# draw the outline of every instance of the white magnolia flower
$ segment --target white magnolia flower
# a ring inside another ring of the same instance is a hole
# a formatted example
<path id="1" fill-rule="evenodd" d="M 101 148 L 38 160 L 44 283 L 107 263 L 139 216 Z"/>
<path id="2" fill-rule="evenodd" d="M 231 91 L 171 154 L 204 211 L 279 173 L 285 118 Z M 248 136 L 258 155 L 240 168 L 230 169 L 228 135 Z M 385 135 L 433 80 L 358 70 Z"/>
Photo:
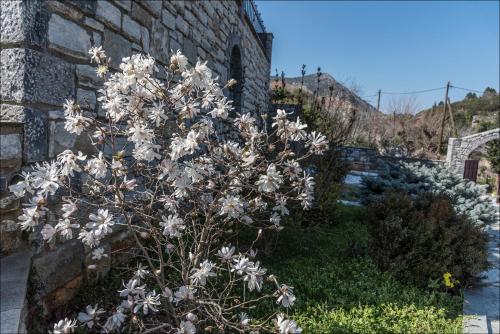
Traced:
<path id="1" fill-rule="evenodd" d="M 197 331 L 195 325 L 190 321 L 181 321 L 180 326 L 181 327 L 177 330 L 176 334 L 195 334 Z"/>
<path id="2" fill-rule="evenodd" d="M 192 284 L 196 285 L 200 285 L 204 286 L 206 283 L 206 279 L 209 277 L 213 277 L 217 276 L 216 273 L 212 272 L 212 268 L 216 266 L 211 262 L 207 260 L 206 260 L 201 263 L 200 264 L 200 268 L 194 268 L 191 270 L 192 274 L 190 277 L 191 281 Z"/>
<path id="3" fill-rule="evenodd" d="M 293 293 L 293 287 L 290 287 L 284 284 L 282 284 L 281 288 L 276 292 L 279 296 L 277 300 L 277 304 L 281 303 L 283 307 L 287 308 L 293 306 L 294 303 L 296 299 L 295 295 Z"/>
<path id="4" fill-rule="evenodd" d="M 19 224 L 20 224 L 22 230 L 34 230 L 34 227 L 38 225 L 38 220 L 41 216 L 41 212 L 37 206 L 36 205 L 34 206 L 30 206 L 26 208 L 23 208 L 23 214 L 18 217 L 19 221 L 20 220 Z"/>
<path id="5" fill-rule="evenodd" d="M 151 292 L 149 292 L 146 296 L 137 300 L 136 301 L 136 305 L 134 308 L 134 313 L 136 313 L 140 310 L 142 309 L 142 311 L 146 316 L 150 310 L 154 312 L 158 312 L 157 306 L 161 304 L 160 299 L 160 295 L 157 295 L 155 291 Z"/>
<path id="6" fill-rule="evenodd" d="M 174 66 L 175 68 L 179 69 L 180 72 L 182 72 L 186 71 L 188 63 L 188 61 L 187 57 L 182 54 L 180 50 L 177 50 L 175 54 L 173 54 L 170 58 L 170 64 Z"/>
<path id="7" fill-rule="evenodd" d="M 61 234 L 60 235 L 68 240 L 73 238 L 73 235 L 72 228 L 76 229 L 80 227 L 80 225 L 76 224 L 71 224 L 71 221 L 67 218 L 64 219 L 60 219 L 58 223 L 55 227 L 56 231 Z"/>
<path id="8" fill-rule="evenodd" d="M 37 163 L 33 172 L 33 181 L 32 186 L 37 189 L 42 196 L 48 195 L 54 195 L 58 188 L 60 187 L 59 182 L 59 169 L 55 161 L 50 163 L 46 162 L 39 164 Z"/>
<path id="9" fill-rule="evenodd" d="M 310 147 L 313 153 L 316 154 L 320 155 L 324 153 L 328 148 L 328 142 L 325 136 L 318 132 L 318 134 L 314 131 L 307 135 L 308 140 L 306 143 L 306 147 Z"/>
<path id="10" fill-rule="evenodd" d="M 235 247 L 230 245 L 229 246 L 225 246 L 220 249 L 217 253 L 217 255 L 221 260 L 223 262 L 229 262 L 232 258 L 234 254 L 235 250 Z"/>
<path id="11" fill-rule="evenodd" d="M 104 326 L 105 329 L 110 332 L 120 328 L 124 321 L 126 317 L 123 313 L 123 309 L 122 308 L 118 308 L 114 314 L 108 318 Z"/>
<path id="12" fill-rule="evenodd" d="M 92 259 L 95 260 L 100 261 L 102 258 L 107 257 L 108 257 L 108 254 L 105 253 L 105 249 L 102 247 L 101 247 L 94 249 L 92 252 Z"/>
<path id="13" fill-rule="evenodd" d="M 22 180 L 15 184 L 9 186 L 9 191 L 13 193 L 16 197 L 20 197 L 19 198 L 24 196 L 26 192 L 33 193 L 34 190 L 32 189 L 31 184 L 33 182 L 33 178 L 32 174 L 24 171 L 21 174 Z"/>
<path id="14" fill-rule="evenodd" d="M 280 213 L 280 215 L 284 216 L 289 214 L 289 210 L 286 207 L 286 198 L 282 196 L 280 196 L 277 200 L 276 204 L 277 204 L 274 208 L 273 206 L 273 211 L 276 211 Z"/>
<path id="15" fill-rule="evenodd" d="M 130 295 L 137 296 L 143 296 L 145 293 L 145 285 L 141 286 L 139 286 L 140 282 L 139 279 L 133 278 L 132 279 L 131 278 L 127 284 L 126 284 L 122 282 L 123 285 L 125 289 L 118 291 L 121 297 L 126 297 Z"/>
<path id="16" fill-rule="evenodd" d="M 178 302 L 184 300 L 194 300 L 194 294 L 195 294 L 197 290 L 190 286 L 181 286 L 174 294 L 174 301 Z"/>
<path id="17" fill-rule="evenodd" d="M 248 326 L 251 320 L 251 318 L 249 318 L 248 314 L 244 312 L 243 312 L 239 314 L 240 320 L 240 326 L 244 328 Z"/>
<path id="18" fill-rule="evenodd" d="M 69 218 L 72 214 L 78 210 L 78 208 L 74 202 L 68 199 L 66 199 L 66 204 L 65 202 L 62 206 L 62 217 L 65 218 Z"/>
<path id="19" fill-rule="evenodd" d="M 301 334 L 303 330 L 299 327 L 295 321 L 290 319 L 286 319 L 284 315 L 280 313 L 277 317 L 276 324 L 278 328 L 279 334 Z"/>
<path id="20" fill-rule="evenodd" d="M 91 176 L 92 175 L 98 179 L 103 178 L 106 176 L 107 172 L 107 165 L 106 161 L 103 157 L 103 153 L 101 152 L 100 152 L 97 158 L 92 159 L 87 162 L 87 168 Z"/>
<path id="21" fill-rule="evenodd" d="M 106 57 L 105 52 L 102 48 L 102 46 L 98 46 L 100 47 L 92 47 L 89 51 L 88 53 L 91 55 L 91 62 L 94 61 L 97 63 L 101 63 Z"/>
<path id="22" fill-rule="evenodd" d="M 221 207 L 220 215 L 226 215 L 230 218 L 238 218 L 244 211 L 244 206 L 242 202 L 239 197 L 240 196 L 235 196 L 229 195 L 225 197 L 220 199 Z"/>
<path id="23" fill-rule="evenodd" d="M 87 228 L 94 229 L 96 236 L 103 236 L 108 234 L 112 232 L 111 226 L 114 226 L 113 216 L 109 213 L 108 209 L 98 209 L 97 215 L 93 214 L 89 215 L 90 222 L 87 224 Z"/>
<path id="24" fill-rule="evenodd" d="M 134 274 L 135 277 L 140 279 L 144 279 L 149 273 L 145 266 L 144 266 L 140 263 L 138 263 L 137 268 L 137 269 Z"/>
<path id="25" fill-rule="evenodd" d="M 97 304 L 93 307 L 90 305 L 86 306 L 85 311 L 86 312 L 80 312 L 77 317 L 78 321 L 84 324 L 90 329 L 95 325 L 93 324 L 99 322 L 99 315 L 105 313 L 105 312 L 102 308 L 98 310 L 98 306 Z"/>
<path id="26" fill-rule="evenodd" d="M 250 292 L 251 291 L 255 290 L 260 291 L 262 287 L 263 279 L 264 276 L 266 272 L 266 269 L 262 268 L 260 268 L 260 266 L 259 262 L 255 263 L 255 265 L 249 266 L 248 266 L 246 270 L 246 274 L 244 278 L 244 281 L 248 282 L 248 287 Z"/>
<path id="27" fill-rule="evenodd" d="M 283 178 L 280 172 L 276 168 L 275 164 L 272 163 L 268 166 L 266 175 L 261 175 L 256 183 L 258 187 L 259 191 L 268 192 L 273 192 L 277 190 L 283 181 Z"/>
<path id="28" fill-rule="evenodd" d="M 240 275 L 241 275 L 250 267 L 254 265 L 255 264 L 246 257 L 240 254 L 239 256 L 233 259 L 233 263 L 231 265 L 231 272 L 235 272 Z"/>
<path id="29" fill-rule="evenodd" d="M 52 333 L 55 334 L 66 334 L 71 333 L 73 332 L 75 327 L 76 327 L 76 320 L 73 320 L 65 318 L 65 319 L 58 321 L 60 322 L 55 323 L 53 329 Z"/>
<path id="30" fill-rule="evenodd" d="M 78 155 L 76 155 L 70 150 L 66 150 L 58 155 L 58 161 L 61 165 L 61 174 L 65 176 L 74 176 L 74 172 L 81 172 L 81 168 L 77 162 L 80 161 L 84 161 L 87 157 L 81 153 L 83 152 L 78 152 Z"/>
<path id="31" fill-rule="evenodd" d="M 155 101 L 152 108 L 150 109 L 150 113 L 148 117 L 157 127 L 164 121 L 168 119 L 168 117 L 165 113 L 165 105 L 162 101 L 158 102 Z"/>
<path id="32" fill-rule="evenodd" d="M 179 237 L 182 235 L 182 231 L 186 228 L 185 227 L 183 220 L 176 214 L 174 215 L 169 215 L 168 217 L 162 216 L 162 222 L 160 222 L 160 226 L 164 227 L 163 233 L 165 236 L 174 237 Z"/>

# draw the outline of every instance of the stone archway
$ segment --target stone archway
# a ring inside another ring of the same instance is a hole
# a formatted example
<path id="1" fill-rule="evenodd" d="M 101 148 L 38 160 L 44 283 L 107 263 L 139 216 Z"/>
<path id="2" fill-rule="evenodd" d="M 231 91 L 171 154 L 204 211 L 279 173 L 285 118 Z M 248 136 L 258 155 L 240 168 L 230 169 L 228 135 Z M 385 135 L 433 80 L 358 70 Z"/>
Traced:
<path id="1" fill-rule="evenodd" d="M 495 139 L 500 139 L 500 128 L 487 131 L 464 137 L 460 138 L 449 138 L 446 162 L 447 166 L 453 171 L 463 177 L 465 161 L 475 149 L 484 144 Z"/>

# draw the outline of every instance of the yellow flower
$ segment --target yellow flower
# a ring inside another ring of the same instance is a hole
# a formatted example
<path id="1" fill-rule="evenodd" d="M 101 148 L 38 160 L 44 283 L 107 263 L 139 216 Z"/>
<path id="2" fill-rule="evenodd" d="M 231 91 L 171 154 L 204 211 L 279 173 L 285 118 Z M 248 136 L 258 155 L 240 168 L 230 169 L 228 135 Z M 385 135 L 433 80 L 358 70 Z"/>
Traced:
<path id="1" fill-rule="evenodd" d="M 455 285 L 452 279 L 452 277 L 451 273 L 447 272 L 443 274 L 443 280 L 446 287 L 453 288 Z"/>

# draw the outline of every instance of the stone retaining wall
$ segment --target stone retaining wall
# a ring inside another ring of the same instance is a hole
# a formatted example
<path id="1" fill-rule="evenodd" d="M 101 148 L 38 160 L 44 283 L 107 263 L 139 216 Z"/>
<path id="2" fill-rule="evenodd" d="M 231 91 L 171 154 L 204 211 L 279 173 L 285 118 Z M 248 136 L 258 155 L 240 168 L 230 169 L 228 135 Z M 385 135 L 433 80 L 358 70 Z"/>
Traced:
<path id="1" fill-rule="evenodd" d="M 22 235 L 16 224 L 20 203 L 8 193 L 8 186 L 14 182 L 17 174 L 23 166 L 52 158 L 67 148 L 89 151 L 88 143 L 65 131 L 63 124 L 63 104 L 66 99 L 74 99 L 93 113 L 103 114 L 96 94 L 102 83 L 96 78 L 94 64 L 89 63 L 88 49 L 92 46 L 102 45 L 111 60 L 111 68 L 116 70 L 121 58 L 136 52 L 150 53 L 160 65 L 167 63 L 171 50 L 181 49 L 193 64 L 198 59 L 208 61 L 208 65 L 224 82 L 230 79 L 231 53 L 235 47 L 240 50 L 242 80 L 241 111 L 268 111 L 268 93 L 272 39 L 272 34 L 266 33 L 257 34 L 243 12 L 243 2 L 239 1 L 85 0 L 10 0 L 1 2 L 1 71 L 2 77 L 0 89 L 1 108 L 0 119 L 0 210 L 1 256 L 27 248 L 34 252 L 33 269 L 37 276 L 36 296 L 44 300 L 45 309 L 49 310 L 62 304 L 72 297 L 81 283 L 89 274 L 84 270 L 88 251 L 78 242 L 70 241 L 57 248 L 44 246 L 39 236 Z M 108 251 L 124 246 L 127 241 L 127 235 L 118 233 L 104 245 Z M 57 216 L 51 212 L 46 219 L 49 223 L 57 221 Z M 106 272 L 109 262 L 94 272 Z"/>
<path id="2" fill-rule="evenodd" d="M 379 169 L 381 163 L 388 161 L 394 162 L 398 161 L 413 162 L 421 162 L 429 165 L 444 166 L 445 161 L 437 160 L 431 160 L 407 158 L 387 156 L 380 155 L 375 149 L 359 147 L 340 147 L 341 157 L 348 165 L 349 170 L 360 171 L 375 171 Z"/>

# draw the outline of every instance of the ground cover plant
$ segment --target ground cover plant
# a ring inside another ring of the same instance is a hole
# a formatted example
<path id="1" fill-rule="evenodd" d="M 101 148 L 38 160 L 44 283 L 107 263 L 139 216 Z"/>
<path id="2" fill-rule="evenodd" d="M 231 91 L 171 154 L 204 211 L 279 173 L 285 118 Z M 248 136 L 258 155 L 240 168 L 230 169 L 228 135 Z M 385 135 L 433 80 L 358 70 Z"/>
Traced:
<path id="1" fill-rule="evenodd" d="M 364 222 L 364 208 L 340 207 L 334 222 L 311 229 L 295 231 L 290 227 L 282 231 L 271 256 L 263 258 L 263 263 L 279 277 L 287 277 L 289 284 L 296 290 L 297 301 L 289 313 L 298 323 L 305 333 L 318 333 L 322 334 L 343 333 L 462 333 L 462 298 L 460 293 L 448 294 L 443 279 L 438 280 L 434 287 L 422 289 L 416 287 L 409 282 L 401 282 L 389 274 L 381 271 L 371 259 L 367 250 L 369 238 L 368 226 Z M 268 305 L 263 305 L 267 308 L 260 311 L 266 314 Z"/>
<path id="2" fill-rule="evenodd" d="M 9 188 L 13 193 L 27 200 L 19 220 L 22 229 L 41 234 L 46 243 L 56 243 L 76 237 L 91 250 L 95 263 L 110 255 L 100 244 L 116 230 L 128 230 L 139 252 L 134 270 L 123 271 L 118 304 L 105 309 L 95 299 L 73 318 L 65 318 L 53 324 L 52 333 L 70 333 L 76 328 L 100 332 L 159 332 L 191 334 L 202 331 L 248 333 L 301 333 L 300 327 L 284 313 L 296 302 L 293 287 L 284 284 L 262 266 L 251 243 L 245 248 L 237 248 L 230 243 L 243 227 L 252 230 L 254 241 L 258 241 L 266 232 L 283 230 L 282 220 L 292 207 L 311 208 L 314 198 L 314 178 L 302 164 L 313 155 L 319 155 L 329 148 L 326 138 L 318 132 L 307 133 L 299 118 L 291 120 L 285 110 L 278 110 L 269 129 L 261 126 L 259 115 L 233 113 L 231 102 L 224 97 L 223 90 L 236 83 L 232 79 L 222 88 L 206 63 L 199 61 L 191 68 L 186 57 L 179 52 L 172 54 L 165 81 L 156 79 L 157 65 L 152 57 L 138 54 L 123 59 L 118 72 L 110 72 L 105 52 L 99 47 L 90 49 L 92 60 L 97 63 L 97 75 L 105 80 L 99 99 L 106 113 L 104 118 L 85 111 L 85 107 L 68 100 L 65 106 L 66 130 L 77 135 L 87 134 L 95 149 L 92 153 L 64 151 L 53 161 L 37 164 L 22 176 L 23 180 Z M 54 227 L 44 219 L 49 205 L 53 204 L 60 217 Z M 268 303 L 273 306 L 269 314 L 252 315 L 255 304 Z M 299 154 L 290 147 L 302 147 Z"/>
<path id="3" fill-rule="evenodd" d="M 493 214 L 494 210 L 486 196 L 486 191 L 485 187 L 463 179 L 443 167 L 437 166 L 431 166 L 418 162 L 386 162 L 382 167 L 378 177 L 363 177 L 361 197 L 362 201 L 367 204 L 383 200 L 384 193 L 388 191 L 401 190 L 413 196 L 426 192 L 432 192 L 438 194 L 445 194 L 450 198 L 456 210 L 459 214 L 464 214 L 476 224 L 480 227 L 494 223 L 495 218 Z"/>

